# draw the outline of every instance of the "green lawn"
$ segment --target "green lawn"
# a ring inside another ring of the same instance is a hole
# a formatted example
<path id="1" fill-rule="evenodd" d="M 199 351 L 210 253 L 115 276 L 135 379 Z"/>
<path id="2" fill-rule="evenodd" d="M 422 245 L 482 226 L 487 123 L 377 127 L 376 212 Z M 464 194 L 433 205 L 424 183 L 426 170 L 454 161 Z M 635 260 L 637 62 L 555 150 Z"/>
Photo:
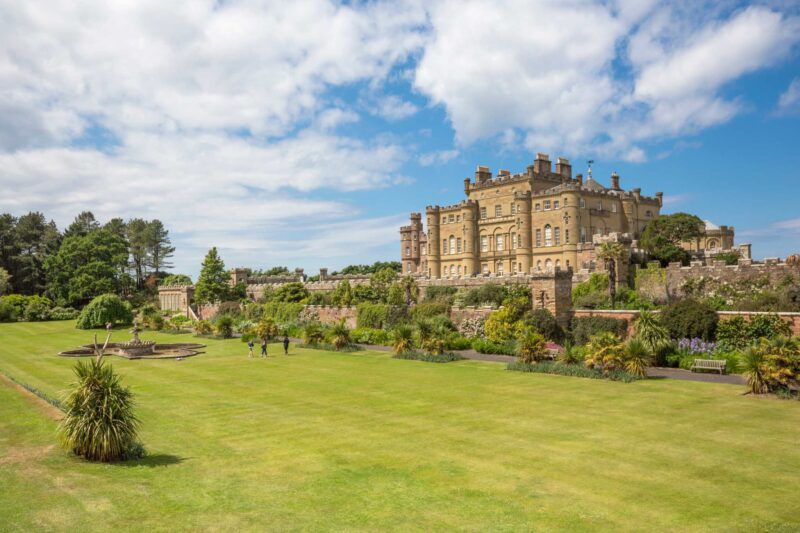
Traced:
<path id="1" fill-rule="evenodd" d="M 742 397 L 742 386 L 658 380 L 628 384 L 557 376 L 506 372 L 501 364 L 472 361 L 442 364 L 397 360 L 377 351 L 343 354 L 293 349 L 293 356 L 248 360 L 243 342 L 211 340 L 205 354 L 182 361 L 111 361 L 135 393 L 149 458 L 138 464 L 93 465 L 73 458 L 54 445 L 56 423 L 38 401 L 0 382 L 0 530 L 140 530 L 144 531 L 215 530 L 470 530 L 474 531 L 551 530 L 796 531 L 800 528 L 800 402 Z M 54 353 L 87 342 L 91 335 L 62 323 L 0 324 L 0 372 L 55 396 L 70 383 L 73 361 Z M 193 341 L 193 337 L 143 333 L 145 339 Z M 116 332 L 116 340 L 128 339 L 128 332 Z"/>

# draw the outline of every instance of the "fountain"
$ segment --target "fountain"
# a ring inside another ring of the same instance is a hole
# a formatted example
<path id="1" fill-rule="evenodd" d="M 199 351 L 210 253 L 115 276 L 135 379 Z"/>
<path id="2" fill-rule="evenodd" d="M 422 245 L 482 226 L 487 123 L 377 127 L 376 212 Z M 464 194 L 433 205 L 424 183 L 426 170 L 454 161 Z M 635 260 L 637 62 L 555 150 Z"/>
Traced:
<path id="1" fill-rule="evenodd" d="M 139 335 L 140 330 L 136 321 L 134 320 L 133 327 L 130 331 L 134 335 L 130 341 L 119 343 L 107 343 L 102 355 L 114 355 L 130 359 L 181 359 L 199 354 L 199 349 L 205 347 L 205 344 L 191 343 L 175 343 L 163 344 L 150 340 L 140 340 Z M 59 352 L 59 356 L 72 357 L 78 357 L 91 356 L 95 354 L 93 344 L 87 344 L 77 349 Z M 110 336 L 110 324 L 107 328 Z"/>

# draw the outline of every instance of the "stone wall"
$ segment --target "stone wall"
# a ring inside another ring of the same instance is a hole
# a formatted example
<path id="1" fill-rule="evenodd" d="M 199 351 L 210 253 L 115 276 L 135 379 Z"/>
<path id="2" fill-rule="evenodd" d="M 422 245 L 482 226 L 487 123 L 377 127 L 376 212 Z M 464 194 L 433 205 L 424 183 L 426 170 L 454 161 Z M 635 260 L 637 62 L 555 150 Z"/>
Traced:
<path id="1" fill-rule="evenodd" d="M 225 311 L 236 312 L 241 308 L 238 302 L 221 302 L 219 303 L 210 303 L 198 305 L 196 308 L 196 318 L 200 320 L 211 320 L 218 314 Z"/>
<path id="2" fill-rule="evenodd" d="M 670 299 L 678 299 L 688 295 L 703 296 L 724 295 L 737 290 L 750 290 L 754 287 L 764 287 L 774 286 L 778 284 L 789 276 L 800 279 L 800 265 L 796 265 L 780 262 L 776 259 L 755 263 L 750 260 L 740 259 L 737 265 L 725 265 L 723 261 L 711 261 L 711 265 L 706 265 L 701 262 L 692 262 L 690 266 L 684 268 L 678 263 L 671 263 L 666 270 L 665 294 Z"/>
<path id="3" fill-rule="evenodd" d="M 357 309 L 355 306 L 347 307 L 336 307 L 308 305 L 304 308 L 309 312 L 315 313 L 321 323 L 326 324 L 331 324 L 336 323 L 344 319 L 348 328 L 355 328 L 357 325 Z"/>
<path id="4" fill-rule="evenodd" d="M 457 325 L 467 319 L 471 319 L 476 318 L 483 319 L 487 318 L 490 314 L 496 310 L 496 309 L 489 307 L 468 307 L 462 308 L 452 307 L 450 313 L 450 318 L 453 323 Z"/>
<path id="5" fill-rule="evenodd" d="M 194 287 L 190 285 L 184 286 L 162 286 L 158 287 L 159 306 L 162 310 L 171 311 L 188 312 L 194 292 Z"/>

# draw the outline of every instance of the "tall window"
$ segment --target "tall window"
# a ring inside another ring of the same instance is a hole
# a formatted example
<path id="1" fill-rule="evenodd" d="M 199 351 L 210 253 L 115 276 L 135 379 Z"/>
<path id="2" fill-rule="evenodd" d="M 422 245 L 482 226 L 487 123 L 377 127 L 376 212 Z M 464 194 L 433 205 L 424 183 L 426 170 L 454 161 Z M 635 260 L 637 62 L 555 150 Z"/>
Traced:
<path id="1" fill-rule="evenodd" d="M 462 251 L 462 240 L 461 238 L 457 238 L 456 241 L 456 251 L 457 253 L 461 253 Z"/>
<path id="2" fill-rule="evenodd" d="M 601 211 L 603 210 L 602 200 L 599 200 L 597 204 L 597 209 Z"/>
<path id="3" fill-rule="evenodd" d="M 617 205 L 616 203 L 612 203 L 611 208 L 612 213 L 616 213 L 617 211 Z"/>
<path id="4" fill-rule="evenodd" d="M 461 220 L 461 215 L 456 215 L 456 222 L 460 222 Z"/>
<path id="5" fill-rule="evenodd" d="M 448 217 L 448 221 L 451 223 L 454 222 L 455 218 L 454 214 L 450 214 Z"/>
<path id="6" fill-rule="evenodd" d="M 482 263 L 481 268 L 483 274 L 488 274 L 489 272 L 489 270 L 488 263 Z"/>
<path id="7" fill-rule="evenodd" d="M 405 248 L 405 253 L 408 258 L 411 254 L 410 246 Z"/>
<path id="8" fill-rule="evenodd" d="M 559 200 L 558 202 L 557 200 L 553 202 L 553 209 L 559 209 Z"/>
<path id="9" fill-rule="evenodd" d="M 516 208 L 516 204 L 512 202 L 511 207 L 511 215 L 516 214 L 517 210 Z"/>
<path id="10" fill-rule="evenodd" d="M 480 210 L 480 218 L 482 219 L 486 219 L 487 217 L 487 211 L 485 207 L 481 207 Z"/>
<path id="11" fill-rule="evenodd" d="M 554 239 L 555 245 L 560 245 L 560 229 L 559 227 L 555 227 L 554 230 Z"/>
<path id="12" fill-rule="evenodd" d="M 544 232 L 545 246 L 552 246 L 552 228 L 549 224 L 544 226 Z"/>
<path id="13" fill-rule="evenodd" d="M 561 264 L 559 259 L 556 259 L 555 263 L 555 267 L 558 268 L 560 268 Z"/>
<path id="14" fill-rule="evenodd" d="M 497 235 L 496 238 L 496 251 L 500 251 L 504 250 L 504 236 L 502 235 Z"/>
<path id="15" fill-rule="evenodd" d="M 455 272 L 455 267 L 454 265 L 450 265 L 449 272 L 451 277 L 454 276 Z"/>
<path id="16" fill-rule="evenodd" d="M 581 208 L 585 208 L 585 202 L 584 198 L 580 198 L 579 205 Z"/>
<path id="17" fill-rule="evenodd" d="M 451 254 L 455 254 L 456 252 L 456 240 L 454 236 L 449 237 L 449 253 Z"/>
<path id="18" fill-rule="evenodd" d="M 516 249 L 518 246 L 517 235 L 516 233 L 512 233 L 511 235 L 512 243 L 511 245 L 512 249 Z"/>
<path id="19" fill-rule="evenodd" d="M 547 259 L 545 262 L 545 269 L 546 271 L 550 271 L 552 268 L 552 261 L 551 259 Z"/>
<path id="20" fill-rule="evenodd" d="M 536 203 L 535 206 L 535 211 L 540 211 L 541 209 L 541 205 L 538 203 Z"/>
<path id="21" fill-rule="evenodd" d="M 536 229 L 535 232 L 535 246 L 539 247 L 540 246 L 542 245 L 542 234 L 541 229 Z"/>
<path id="22" fill-rule="evenodd" d="M 443 239 L 442 252 L 443 255 L 446 255 L 447 253 L 448 248 L 447 243 L 447 239 Z"/>
<path id="23" fill-rule="evenodd" d="M 502 215 L 502 208 L 500 205 L 496 205 L 495 208 L 495 217 L 501 217 Z"/>
<path id="24" fill-rule="evenodd" d="M 496 273 L 502 275 L 504 271 L 503 266 L 503 262 L 498 260 L 496 268 Z"/>
<path id="25" fill-rule="evenodd" d="M 514 274 L 517 274 L 518 272 L 518 266 L 517 262 L 512 262 L 512 270 Z"/>
<path id="26" fill-rule="evenodd" d="M 482 236 L 481 239 L 481 251 L 484 252 L 488 252 L 488 240 L 487 236 Z"/>
<path id="27" fill-rule="evenodd" d="M 581 226 L 580 229 L 580 241 L 581 243 L 585 243 L 586 241 L 586 227 Z"/>
<path id="28" fill-rule="evenodd" d="M 462 267 L 459 265 L 457 268 L 457 275 L 460 276 L 461 276 L 462 272 Z"/>
<path id="29" fill-rule="evenodd" d="M 551 204 L 550 200 L 545 200 L 544 203 L 544 210 L 548 210 L 551 208 Z"/>

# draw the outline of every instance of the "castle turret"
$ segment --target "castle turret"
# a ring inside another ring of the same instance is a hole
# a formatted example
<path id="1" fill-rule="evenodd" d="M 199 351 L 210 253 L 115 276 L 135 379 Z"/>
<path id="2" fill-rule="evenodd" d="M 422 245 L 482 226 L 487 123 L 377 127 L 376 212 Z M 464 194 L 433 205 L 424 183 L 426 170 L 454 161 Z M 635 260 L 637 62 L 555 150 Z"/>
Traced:
<path id="1" fill-rule="evenodd" d="M 533 230 L 531 214 L 531 195 L 530 191 L 516 192 L 515 197 L 517 216 L 516 227 L 518 239 L 517 248 L 515 252 L 520 272 L 525 273 L 529 273 L 532 265 L 532 232 Z"/>
<path id="2" fill-rule="evenodd" d="M 429 276 L 437 278 L 441 277 L 441 252 L 440 229 L 440 210 L 439 206 L 428 206 L 426 210 L 428 229 L 428 237 L 427 241 L 428 249 L 428 262 Z"/>
<path id="3" fill-rule="evenodd" d="M 463 237 L 463 246 L 462 251 L 464 274 L 468 276 L 479 273 L 480 269 L 480 262 L 478 254 L 478 246 L 477 242 L 478 236 L 478 207 L 476 202 L 472 201 L 465 201 L 461 210 L 461 217 L 463 221 L 462 233 Z"/>

